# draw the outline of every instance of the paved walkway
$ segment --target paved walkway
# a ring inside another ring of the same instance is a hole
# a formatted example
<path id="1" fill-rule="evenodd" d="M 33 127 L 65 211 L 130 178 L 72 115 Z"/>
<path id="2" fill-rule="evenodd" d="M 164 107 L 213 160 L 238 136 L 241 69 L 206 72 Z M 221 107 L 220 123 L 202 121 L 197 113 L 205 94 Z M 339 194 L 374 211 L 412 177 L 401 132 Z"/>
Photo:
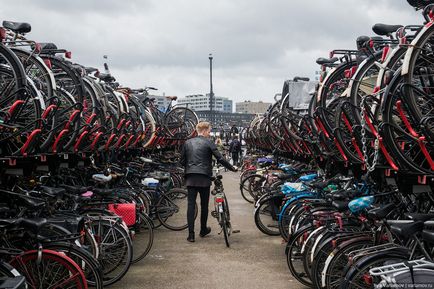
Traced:
<path id="1" fill-rule="evenodd" d="M 264 235 L 256 228 L 253 218 L 253 206 L 242 199 L 239 189 L 238 173 L 226 172 L 224 176 L 224 187 L 230 206 L 233 228 L 241 230 L 241 233 L 230 235 L 231 248 L 226 248 L 223 235 L 218 235 L 218 225 L 216 220 L 210 216 L 208 222 L 212 229 L 211 236 L 202 239 L 197 235 L 195 244 L 186 242 L 187 231 L 175 232 L 160 228 L 156 230 L 154 245 L 149 255 L 139 263 L 132 266 L 126 276 L 120 282 L 109 288 L 118 289 L 149 288 L 167 289 L 171 288 L 208 289 L 226 288 L 237 289 L 246 289 L 267 288 L 280 289 L 289 288 L 294 289 L 305 288 L 293 279 L 287 268 L 284 252 L 284 247 L 279 237 L 272 237 Z"/>

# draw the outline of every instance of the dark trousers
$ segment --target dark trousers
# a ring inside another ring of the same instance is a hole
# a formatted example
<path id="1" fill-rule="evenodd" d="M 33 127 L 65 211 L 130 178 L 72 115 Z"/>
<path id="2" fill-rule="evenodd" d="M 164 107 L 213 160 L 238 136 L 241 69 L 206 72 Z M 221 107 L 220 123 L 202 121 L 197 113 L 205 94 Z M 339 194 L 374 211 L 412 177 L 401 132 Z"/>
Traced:
<path id="1" fill-rule="evenodd" d="M 234 166 L 238 166 L 239 156 L 239 152 L 232 152 L 232 156 L 233 164 Z"/>
<path id="2" fill-rule="evenodd" d="M 195 207 L 197 195 L 199 192 L 201 201 L 201 231 L 207 228 L 208 209 L 210 193 L 210 187 L 197 187 L 187 186 L 188 194 L 188 202 L 187 217 L 189 233 L 194 233 L 194 227 L 195 217 L 194 219 L 195 211 Z"/>

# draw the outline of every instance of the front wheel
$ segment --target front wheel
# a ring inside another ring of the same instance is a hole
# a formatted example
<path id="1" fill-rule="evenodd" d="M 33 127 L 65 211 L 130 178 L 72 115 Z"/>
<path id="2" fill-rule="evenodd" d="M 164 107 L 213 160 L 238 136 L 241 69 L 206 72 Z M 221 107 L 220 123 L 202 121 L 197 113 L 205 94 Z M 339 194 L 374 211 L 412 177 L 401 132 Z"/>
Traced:
<path id="1" fill-rule="evenodd" d="M 220 217 L 222 229 L 224 235 L 225 241 L 227 247 L 230 247 L 229 238 L 229 233 L 230 227 L 229 222 L 226 217 L 226 215 L 223 211 L 223 213 L 220 213 Z"/>

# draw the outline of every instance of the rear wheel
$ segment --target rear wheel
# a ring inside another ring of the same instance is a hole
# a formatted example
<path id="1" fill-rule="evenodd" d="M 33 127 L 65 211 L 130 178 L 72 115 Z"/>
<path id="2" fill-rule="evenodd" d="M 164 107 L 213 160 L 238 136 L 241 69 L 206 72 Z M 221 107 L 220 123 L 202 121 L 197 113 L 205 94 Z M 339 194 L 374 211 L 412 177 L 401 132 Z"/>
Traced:
<path id="1" fill-rule="evenodd" d="M 29 287 L 33 289 L 46 288 L 79 289 L 87 289 L 87 283 L 84 274 L 77 264 L 71 259 L 63 254 L 55 251 L 43 249 L 41 256 L 37 250 L 28 251 L 21 255 L 16 257 L 11 261 L 11 265 L 17 269 L 22 274 L 26 277 L 26 281 Z"/>
<path id="2" fill-rule="evenodd" d="M 275 212 L 275 206 L 272 204 L 273 200 L 272 198 L 267 198 L 264 200 L 262 200 L 258 207 L 255 210 L 254 219 L 255 223 L 259 230 L 265 234 L 273 236 L 279 236 L 280 234 L 277 216 L 277 212 Z"/>
<path id="3" fill-rule="evenodd" d="M 184 189 L 173 189 L 163 195 L 157 204 L 157 216 L 162 225 L 170 230 L 179 231 L 186 229 L 188 227 L 186 214 L 188 205 L 188 192 Z M 195 219 L 197 215 L 197 205 L 195 211 Z"/>
<path id="4" fill-rule="evenodd" d="M 152 226 L 152 221 L 148 217 L 141 213 L 140 213 L 137 220 L 135 226 L 131 229 L 134 230 L 134 236 L 132 237 L 133 251 L 133 258 L 132 263 L 135 263 L 141 260 L 148 254 L 152 247 L 153 243 L 154 235 Z"/>

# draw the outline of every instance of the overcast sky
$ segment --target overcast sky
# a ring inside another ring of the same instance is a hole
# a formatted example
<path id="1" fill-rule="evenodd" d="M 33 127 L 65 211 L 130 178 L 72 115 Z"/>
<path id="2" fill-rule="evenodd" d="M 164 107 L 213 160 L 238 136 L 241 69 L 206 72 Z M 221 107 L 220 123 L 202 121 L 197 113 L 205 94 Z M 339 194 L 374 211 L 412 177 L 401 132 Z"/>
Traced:
<path id="1" fill-rule="evenodd" d="M 329 50 L 337 48 L 355 48 L 355 37 L 362 35 L 371 35 L 371 28 L 374 23 L 405 24 L 420 24 L 423 17 L 403 0 L 220 0 L 216 1 L 206 0 L 25 0 L 3 1 L 0 10 L 3 20 L 30 22 L 32 31 L 27 38 L 42 42 L 55 42 L 59 47 L 71 50 L 74 61 L 102 69 L 103 55 L 108 55 L 112 73 L 122 85 L 134 87 L 154 86 L 167 95 L 183 95 L 209 92 L 209 52 L 214 55 L 213 67 L 214 91 L 216 95 L 229 97 L 235 101 L 250 100 L 272 101 L 274 94 L 281 91 L 284 80 L 297 76 L 313 77 L 316 69 L 315 58 L 328 55 Z"/>

